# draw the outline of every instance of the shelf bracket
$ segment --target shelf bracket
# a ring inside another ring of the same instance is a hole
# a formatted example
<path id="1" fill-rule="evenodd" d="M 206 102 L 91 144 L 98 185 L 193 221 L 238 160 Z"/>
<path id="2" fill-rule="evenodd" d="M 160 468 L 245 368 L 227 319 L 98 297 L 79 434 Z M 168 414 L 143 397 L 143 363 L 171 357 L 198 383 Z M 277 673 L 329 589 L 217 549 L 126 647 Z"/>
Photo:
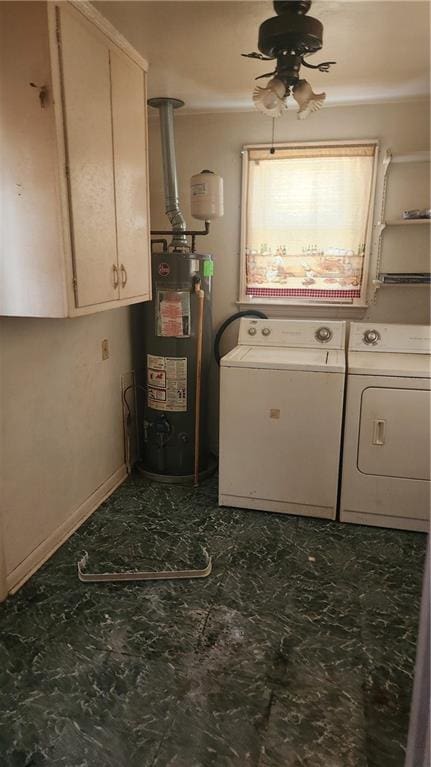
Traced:
<path id="1" fill-rule="evenodd" d="M 380 215 L 378 223 L 376 224 L 377 242 L 377 252 L 375 270 L 376 268 L 376 278 L 372 282 L 374 290 L 373 292 L 372 303 L 375 303 L 377 290 L 381 286 L 381 282 L 377 277 L 381 269 L 382 249 L 382 236 L 386 226 L 385 219 L 387 186 L 388 178 L 388 172 L 392 159 L 392 151 L 388 148 L 385 153 L 383 161 L 383 178 L 381 196 Z"/>
<path id="2" fill-rule="evenodd" d="M 387 149 L 383 160 L 384 178 L 385 180 L 393 157 L 391 149 Z"/>

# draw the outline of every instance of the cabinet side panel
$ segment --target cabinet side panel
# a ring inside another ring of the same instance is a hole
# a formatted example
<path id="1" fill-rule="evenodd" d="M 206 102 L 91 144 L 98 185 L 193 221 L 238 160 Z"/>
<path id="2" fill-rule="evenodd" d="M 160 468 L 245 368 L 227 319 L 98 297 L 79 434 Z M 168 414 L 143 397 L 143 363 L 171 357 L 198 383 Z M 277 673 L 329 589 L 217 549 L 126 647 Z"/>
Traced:
<path id="1" fill-rule="evenodd" d="M 77 282 L 78 306 L 87 306 L 118 299 L 118 289 L 113 278 L 113 265 L 117 264 L 113 160 L 110 70 L 108 45 L 101 34 L 75 10 L 67 6 L 60 5 L 58 9 L 60 23 L 62 80 L 69 179 L 74 258 Z"/>
<path id="2" fill-rule="evenodd" d="M 148 194 L 146 106 L 145 83 L 145 73 L 120 50 L 111 48 L 112 103 L 113 121 L 115 185 L 117 218 L 118 256 L 121 271 L 122 283 L 120 290 L 121 299 L 139 296 L 150 298 L 149 221 Z"/>
<path id="3" fill-rule="evenodd" d="M 57 317 L 66 315 L 64 288 L 63 258 L 58 189 L 58 174 L 56 154 L 56 135 L 52 89 L 46 4 L 41 2 L 0 2 L 0 81 L 1 105 L 0 115 L 1 157 L 0 191 L 1 195 L 1 256 L 0 313 L 4 315 Z M 46 97 L 40 97 L 40 87 L 46 88 Z"/>

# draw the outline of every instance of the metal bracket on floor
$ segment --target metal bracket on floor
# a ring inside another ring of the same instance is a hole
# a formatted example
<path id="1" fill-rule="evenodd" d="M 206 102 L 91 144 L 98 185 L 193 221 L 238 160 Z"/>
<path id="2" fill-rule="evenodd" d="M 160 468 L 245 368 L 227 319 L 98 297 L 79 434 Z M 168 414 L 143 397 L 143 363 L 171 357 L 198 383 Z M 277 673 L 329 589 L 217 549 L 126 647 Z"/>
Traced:
<path id="1" fill-rule="evenodd" d="M 86 551 L 83 557 L 77 562 L 78 578 L 83 582 L 104 582 L 139 581 L 174 580 L 204 578 L 209 576 L 212 570 L 212 559 L 206 550 L 202 548 L 206 561 L 206 565 L 203 569 L 191 570 L 144 571 L 130 571 L 118 572 L 96 573 L 87 573 L 85 572 L 89 557 Z"/>

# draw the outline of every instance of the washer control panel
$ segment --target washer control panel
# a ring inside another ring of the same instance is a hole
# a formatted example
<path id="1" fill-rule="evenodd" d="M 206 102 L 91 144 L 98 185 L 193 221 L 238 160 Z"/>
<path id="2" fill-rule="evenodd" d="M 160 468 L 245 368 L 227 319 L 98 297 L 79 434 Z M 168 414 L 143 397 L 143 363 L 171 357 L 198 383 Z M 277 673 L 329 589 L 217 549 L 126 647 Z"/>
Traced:
<path id="1" fill-rule="evenodd" d="M 241 319 L 240 323 L 238 344 L 250 346 L 288 347 L 299 348 L 320 348 L 324 345 L 326 349 L 345 349 L 346 322 L 342 321 L 302 320 L 278 319 L 258 319 L 248 317 Z"/>
<path id="2" fill-rule="evenodd" d="M 422 325 L 383 324 L 379 323 L 373 324 L 351 322 L 350 328 L 349 351 L 359 351 L 426 354 L 431 354 L 431 330 L 429 326 Z"/>

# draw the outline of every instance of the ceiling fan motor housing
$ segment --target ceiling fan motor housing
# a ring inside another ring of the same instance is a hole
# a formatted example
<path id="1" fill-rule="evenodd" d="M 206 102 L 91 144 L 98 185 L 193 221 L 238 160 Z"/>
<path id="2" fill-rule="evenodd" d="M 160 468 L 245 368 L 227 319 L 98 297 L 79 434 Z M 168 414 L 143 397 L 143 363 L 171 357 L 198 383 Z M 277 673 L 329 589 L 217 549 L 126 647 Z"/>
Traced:
<path id="1" fill-rule="evenodd" d="M 265 55 L 272 58 L 276 58 L 285 51 L 300 56 L 315 52 L 321 49 L 323 42 L 323 24 L 317 19 L 293 12 L 286 11 L 282 14 L 268 19 L 261 24 L 259 29 L 258 44 L 259 50 Z"/>
<path id="2" fill-rule="evenodd" d="M 275 10 L 277 14 L 282 14 L 288 12 L 294 12 L 300 14 L 306 14 L 310 8 L 312 3 L 311 0 L 274 0 L 273 5 Z"/>

